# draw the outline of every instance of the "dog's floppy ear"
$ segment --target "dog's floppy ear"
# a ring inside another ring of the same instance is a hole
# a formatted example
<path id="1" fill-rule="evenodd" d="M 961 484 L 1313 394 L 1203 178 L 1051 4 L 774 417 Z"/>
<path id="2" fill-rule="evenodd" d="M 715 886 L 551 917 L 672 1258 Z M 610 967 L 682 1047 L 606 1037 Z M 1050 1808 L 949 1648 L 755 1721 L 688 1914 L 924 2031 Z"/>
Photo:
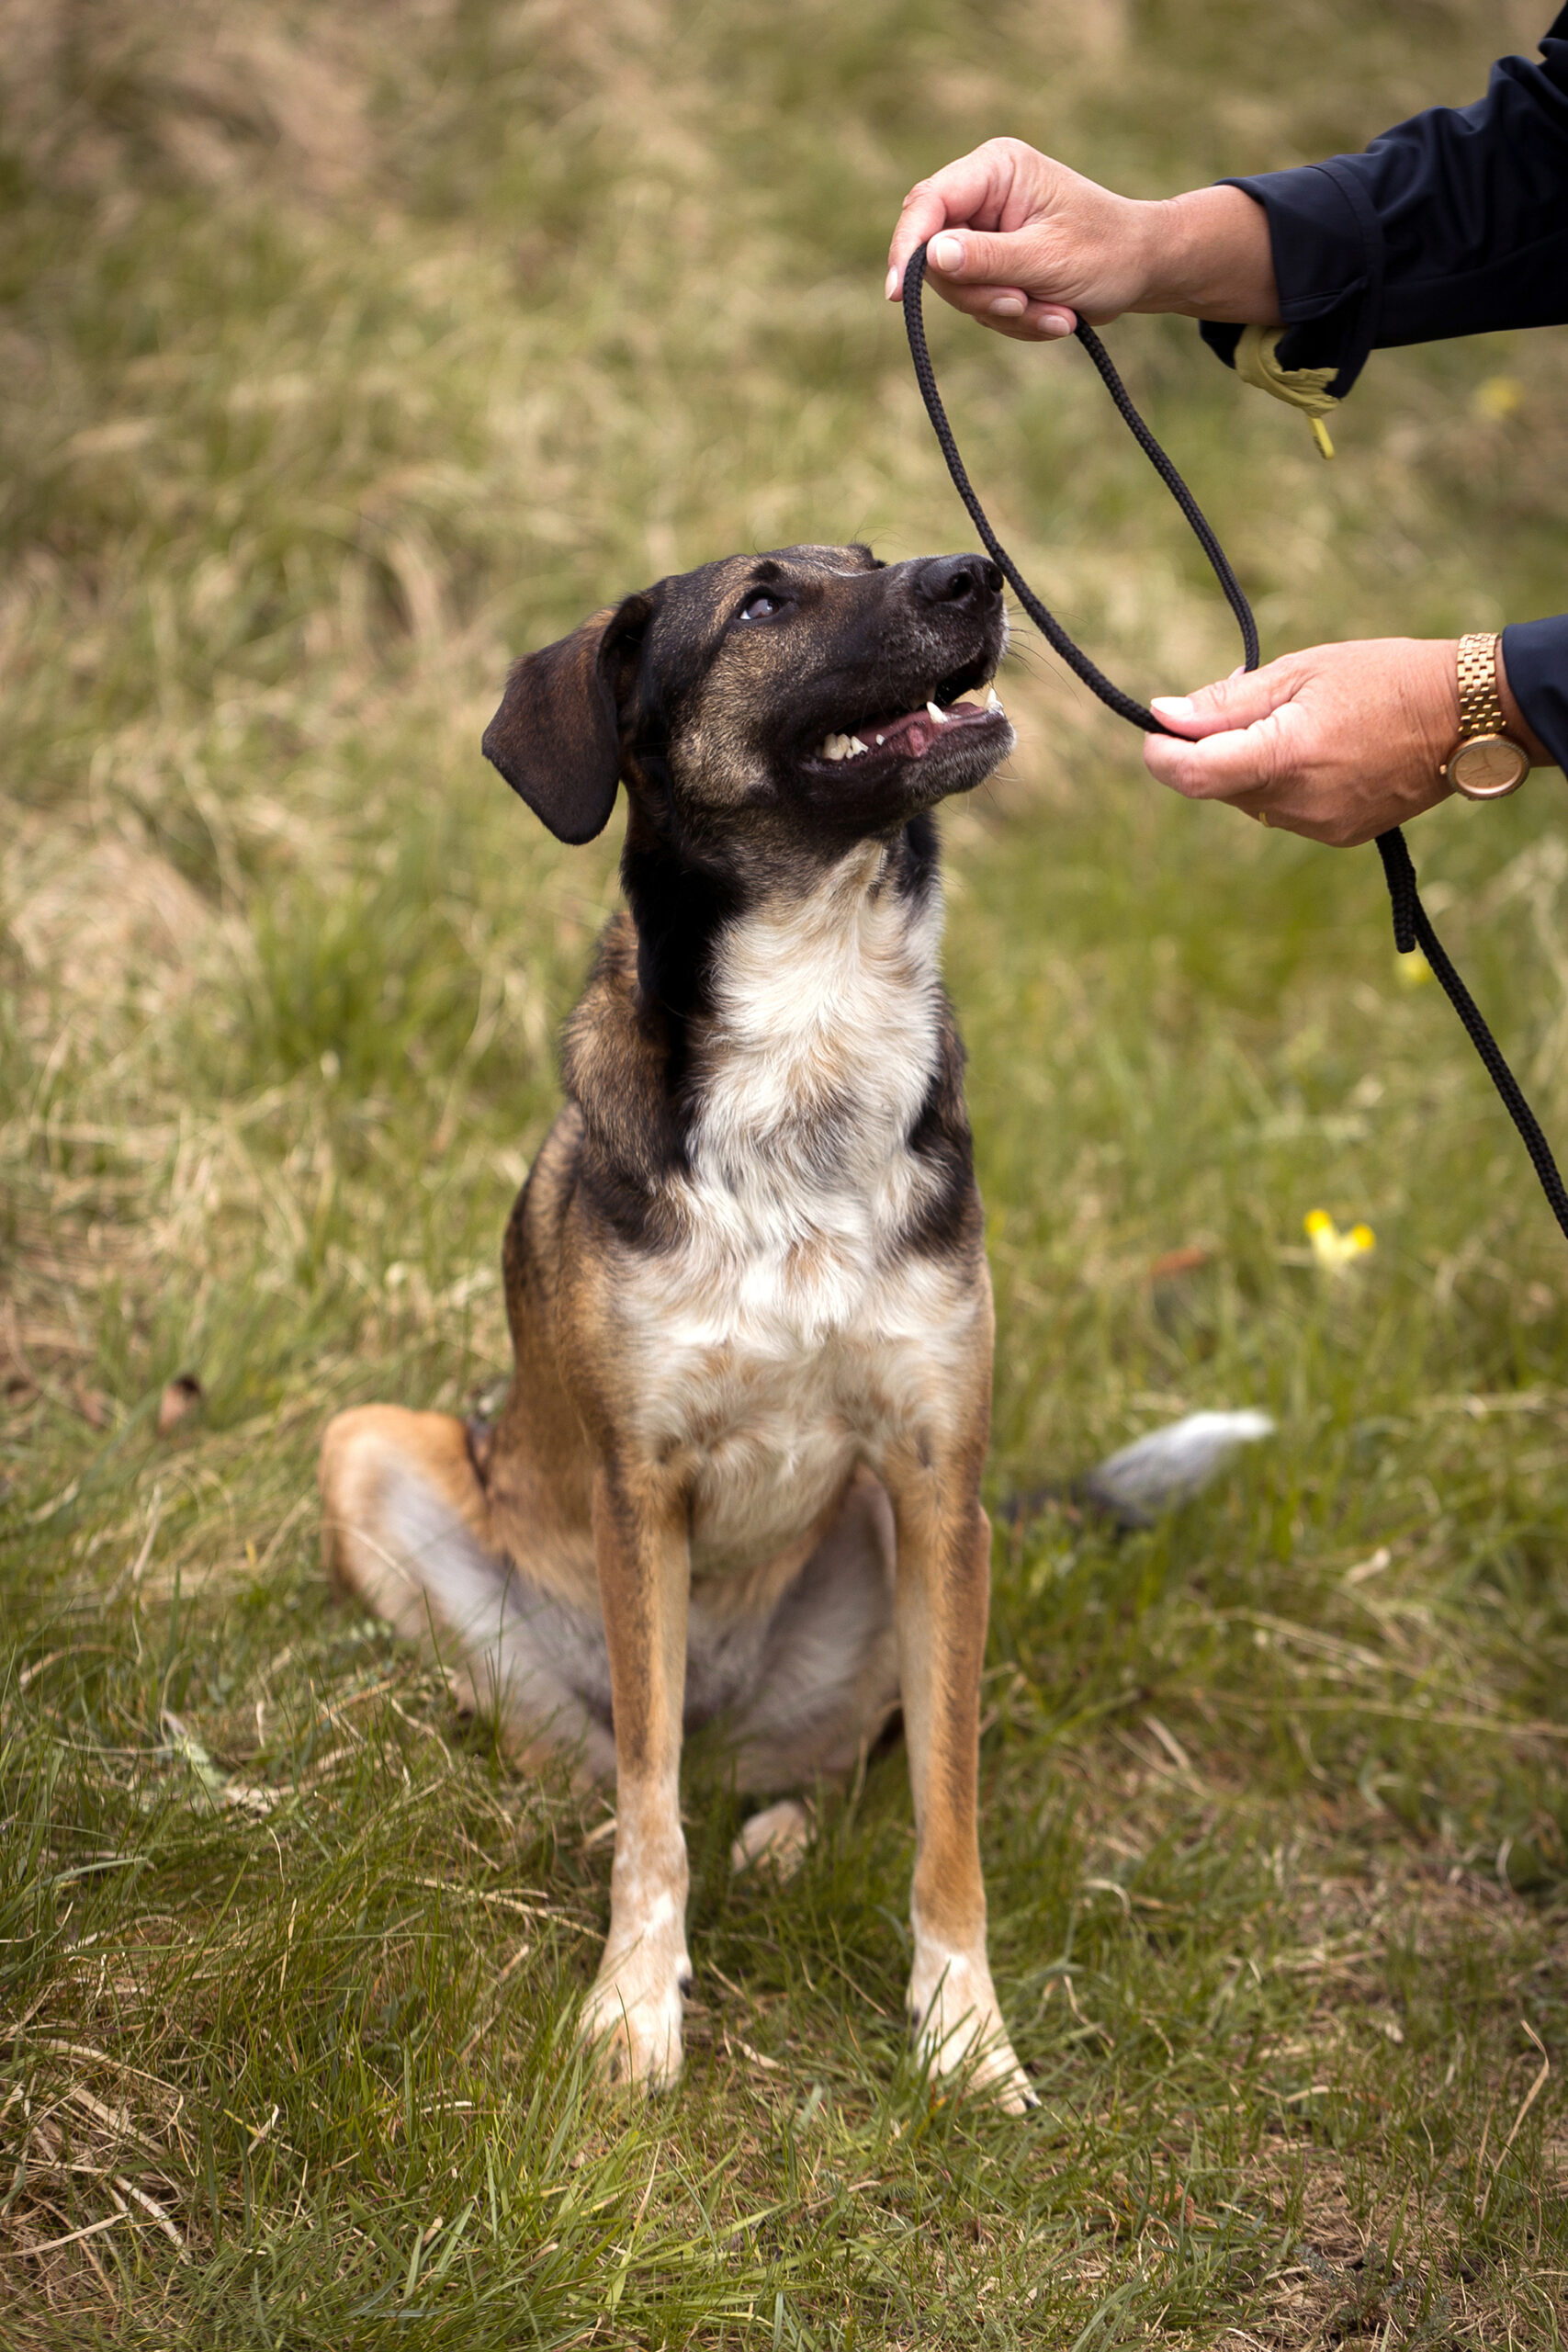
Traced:
<path id="1" fill-rule="evenodd" d="M 595 615 L 570 636 L 518 661 L 511 671 L 502 703 L 482 737 L 482 752 L 558 838 L 574 845 L 587 842 L 601 833 L 613 810 L 619 776 L 619 704 L 622 683 L 652 609 L 649 597 L 637 595 Z"/>

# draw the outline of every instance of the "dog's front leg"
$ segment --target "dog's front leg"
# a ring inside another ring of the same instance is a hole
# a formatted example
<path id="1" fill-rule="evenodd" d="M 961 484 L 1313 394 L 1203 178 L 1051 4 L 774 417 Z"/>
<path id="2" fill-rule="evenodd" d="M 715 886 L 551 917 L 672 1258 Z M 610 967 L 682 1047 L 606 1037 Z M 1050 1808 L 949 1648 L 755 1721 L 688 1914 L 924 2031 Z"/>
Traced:
<path id="1" fill-rule="evenodd" d="M 600 1468 L 593 1486 L 592 1519 L 603 1618 L 607 1640 L 617 1772 L 616 1830 L 609 1937 L 581 2023 L 584 2038 L 601 2047 L 607 2078 L 653 2087 L 674 2081 L 682 2059 L 682 1996 L 692 1980 L 684 1928 L 689 1871 L 678 1805 L 690 1572 L 686 1501 L 670 1481 L 647 1465 L 614 1464 Z"/>
<path id="2" fill-rule="evenodd" d="M 910 1909 L 915 1948 L 908 2003 L 922 2052 L 937 2075 L 969 2066 L 974 2083 L 992 2090 L 1005 2108 L 1016 2113 L 1037 2102 L 1010 2043 L 994 1992 L 987 1951 L 987 1914 L 977 1841 L 979 1692 L 988 1611 L 990 1528 L 978 1497 L 978 1451 L 965 1448 L 966 1458 L 931 1460 L 931 1447 L 915 1447 L 884 1467 L 897 1521 L 897 1623 L 901 1690 L 918 1839 Z"/>

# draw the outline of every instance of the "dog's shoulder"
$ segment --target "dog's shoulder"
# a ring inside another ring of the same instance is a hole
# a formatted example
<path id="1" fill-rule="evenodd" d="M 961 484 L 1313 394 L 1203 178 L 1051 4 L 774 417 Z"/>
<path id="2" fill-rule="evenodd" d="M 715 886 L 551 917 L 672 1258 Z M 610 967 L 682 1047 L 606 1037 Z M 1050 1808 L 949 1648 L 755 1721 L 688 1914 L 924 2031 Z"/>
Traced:
<path id="1" fill-rule="evenodd" d="M 593 1127 L 614 1119 L 617 1105 L 644 1102 L 650 1093 L 662 1091 L 663 1057 L 659 1042 L 637 1018 L 637 939 L 631 915 L 624 909 L 613 915 L 602 934 L 588 981 L 564 1028 L 561 1074 L 567 1095 Z"/>

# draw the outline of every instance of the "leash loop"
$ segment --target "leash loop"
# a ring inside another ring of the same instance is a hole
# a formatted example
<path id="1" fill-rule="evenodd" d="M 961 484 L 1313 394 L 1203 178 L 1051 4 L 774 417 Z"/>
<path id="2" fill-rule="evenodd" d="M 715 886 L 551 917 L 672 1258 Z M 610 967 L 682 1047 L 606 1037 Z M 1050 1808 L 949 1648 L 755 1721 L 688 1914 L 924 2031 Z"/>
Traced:
<path id="1" fill-rule="evenodd" d="M 921 243 L 906 265 L 902 297 L 905 322 L 915 372 L 931 423 L 954 484 L 990 555 L 1018 595 L 1025 612 L 1060 657 L 1109 708 L 1146 733 L 1168 733 L 1152 712 L 1115 685 L 1082 650 L 1031 588 L 996 535 L 967 476 L 937 387 L 923 326 L 922 298 L 927 247 Z M 1239 625 L 1247 670 L 1258 667 L 1259 648 L 1255 621 L 1247 600 L 1220 544 L 1184 481 L 1139 414 L 1095 329 L 1080 320 L 1075 333 L 1094 364 L 1122 418 L 1196 535 Z"/>
<path id="2" fill-rule="evenodd" d="M 1546 1138 L 1480 1011 L 1438 939 L 1419 898 L 1414 866 L 1402 830 L 1396 826 L 1376 837 L 1390 895 L 1396 949 L 1405 955 L 1418 946 L 1447 995 L 1517 1129 L 1556 1222 L 1568 1239 L 1568 1193 Z M 1171 734 L 1153 713 L 1110 680 L 1072 639 L 1029 585 L 998 538 L 967 476 L 937 387 L 925 334 L 921 303 L 927 255 L 922 243 L 906 264 L 902 298 L 906 329 L 915 372 L 926 410 L 953 483 L 989 554 L 1016 594 L 1026 614 L 1061 659 L 1107 707 L 1146 733 Z M 1259 648 L 1254 616 L 1228 560 L 1185 482 L 1139 414 L 1095 329 L 1080 319 L 1075 331 L 1128 428 L 1179 508 L 1201 544 L 1238 624 L 1247 672 L 1258 666 Z"/>

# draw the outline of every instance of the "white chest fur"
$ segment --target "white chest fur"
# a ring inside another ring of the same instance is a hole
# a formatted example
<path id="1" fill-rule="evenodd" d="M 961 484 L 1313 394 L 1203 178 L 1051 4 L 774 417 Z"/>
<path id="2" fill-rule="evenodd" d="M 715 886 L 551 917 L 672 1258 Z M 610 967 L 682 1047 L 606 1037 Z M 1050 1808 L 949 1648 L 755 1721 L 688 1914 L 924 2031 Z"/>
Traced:
<path id="1" fill-rule="evenodd" d="M 752 911 L 728 931 L 718 950 L 712 1017 L 697 1046 L 701 1101 L 677 1197 L 683 1238 L 672 1250 L 639 1262 L 625 1298 L 626 1339 L 639 1361 L 644 1439 L 657 1452 L 687 1451 L 692 1465 L 694 1565 L 707 1570 L 752 1566 L 783 1548 L 816 1519 L 861 1458 L 874 1461 L 892 1428 L 944 1409 L 944 1366 L 966 1341 L 976 1310 L 972 1281 L 907 1251 L 900 1239 L 935 1177 L 908 1139 L 929 1092 L 942 1049 L 939 893 L 913 904 L 882 882 L 885 852 L 867 844 L 807 893 Z"/>

